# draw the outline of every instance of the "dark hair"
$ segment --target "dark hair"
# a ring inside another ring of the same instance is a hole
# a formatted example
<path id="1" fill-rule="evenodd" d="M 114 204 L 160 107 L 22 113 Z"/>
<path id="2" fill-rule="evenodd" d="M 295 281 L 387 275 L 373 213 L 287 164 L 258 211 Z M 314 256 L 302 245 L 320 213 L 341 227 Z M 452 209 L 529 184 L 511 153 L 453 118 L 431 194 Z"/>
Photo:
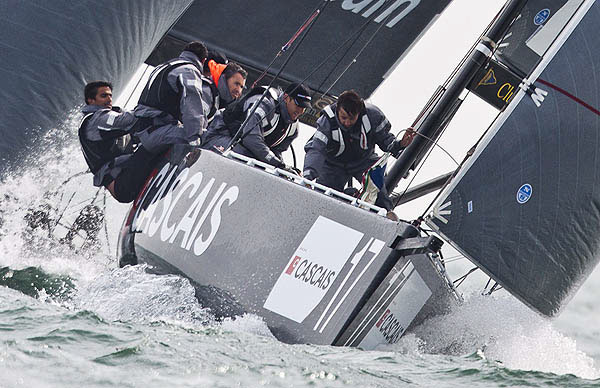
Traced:
<path id="1" fill-rule="evenodd" d="M 85 86 L 84 91 L 84 95 L 85 103 L 88 104 L 88 99 L 95 99 L 96 96 L 99 88 L 102 87 L 109 87 L 112 92 L 113 87 L 111 83 L 106 81 L 92 81 L 94 82 L 90 82 Z"/>
<path id="2" fill-rule="evenodd" d="M 355 90 L 351 90 L 342 92 L 340 95 L 337 102 L 337 108 L 343 108 L 348 114 L 352 116 L 360 114 L 365 109 L 365 105 L 363 100 L 358 94 Z"/>
<path id="3" fill-rule="evenodd" d="M 221 64 L 228 64 L 228 60 L 224 53 L 209 50 L 203 67 L 203 72 L 205 73 L 209 72 L 209 68 L 208 63 L 210 60 L 214 60 L 216 63 Z"/>
<path id="4" fill-rule="evenodd" d="M 224 70 L 222 74 L 224 74 L 226 79 L 228 79 L 235 74 L 238 73 L 245 79 L 246 79 L 248 74 L 246 70 L 241 67 L 238 63 L 234 62 L 229 62 Z"/>
<path id="5" fill-rule="evenodd" d="M 202 42 L 198 41 L 194 41 L 189 43 L 184 47 L 183 51 L 188 51 L 194 53 L 200 60 L 200 61 L 204 63 L 208 53 L 207 50 L 206 46 Z"/>

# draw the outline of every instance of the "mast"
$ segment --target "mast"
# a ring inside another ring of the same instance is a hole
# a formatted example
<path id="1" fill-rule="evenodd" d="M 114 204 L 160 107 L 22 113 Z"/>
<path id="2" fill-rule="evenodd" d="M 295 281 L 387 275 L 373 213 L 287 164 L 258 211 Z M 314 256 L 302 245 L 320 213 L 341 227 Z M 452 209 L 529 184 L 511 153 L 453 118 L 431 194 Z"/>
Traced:
<path id="1" fill-rule="evenodd" d="M 517 17 L 528 0 L 509 0 L 504 6 L 496 20 L 490 27 L 486 35 L 481 38 L 477 45 L 449 85 L 447 89 L 438 102 L 424 120 L 417 132 L 424 136 L 416 136 L 394 164 L 386 177 L 386 185 L 388 192 L 392 192 L 399 182 L 407 173 L 421 154 L 434 145 L 427 139 L 435 139 L 449 114 L 452 114 L 452 108 L 458 100 L 460 95 L 470 82 L 479 69 L 484 66 L 493 51 L 496 44 L 504 35 L 507 31 L 515 17 Z"/>

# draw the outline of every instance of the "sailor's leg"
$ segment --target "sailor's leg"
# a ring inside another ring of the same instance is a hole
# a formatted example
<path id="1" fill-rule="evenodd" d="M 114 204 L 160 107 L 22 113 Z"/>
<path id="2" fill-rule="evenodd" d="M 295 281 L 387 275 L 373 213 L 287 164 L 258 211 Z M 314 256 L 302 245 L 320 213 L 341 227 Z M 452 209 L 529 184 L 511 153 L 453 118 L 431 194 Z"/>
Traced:
<path id="1" fill-rule="evenodd" d="M 229 144 L 231 140 L 231 136 L 225 136 L 218 133 L 210 133 L 203 138 L 202 147 L 204 149 L 210 150 L 216 152 L 220 152 L 224 151 Z"/>
<path id="2" fill-rule="evenodd" d="M 323 166 L 317 179 L 317 183 L 319 183 L 332 188 L 339 191 L 343 191 L 346 184 L 352 176 L 351 177 L 350 173 L 340 166 L 336 166 L 325 162 Z"/>
<path id="3" fill-rule="evenodd" d="M 136 198 L 151 172 L 154 168 L 156 159 L 162 157 L 146 150 L 144 146 L 140 146 L 128 161 L 126 165 L 116 179 L 106 187 L 116 200 L 122 203 L 127 203 L 132 202 Z"/>
<path id="4" fill-rule="evenodd" d="M 165 151 L 168 146 L 175 144 L 188 144 L 192 141 L 196 140 L 199 136 L 191 137 L 186 132 L 182 126 L 172 124 L 168 124 L 157 128 L 143 131 L 138 135 L 143 146 L 148 151 L 157 154 Z"/>
<path id="5" fill-rule="evenodd" d="M 389 196 L 386 188 L 384 183 L 378 194 L 377 198 L 375 202 L 375 205 L 386 209 L 387 211 L 393 210 L 393 204 Z"/>

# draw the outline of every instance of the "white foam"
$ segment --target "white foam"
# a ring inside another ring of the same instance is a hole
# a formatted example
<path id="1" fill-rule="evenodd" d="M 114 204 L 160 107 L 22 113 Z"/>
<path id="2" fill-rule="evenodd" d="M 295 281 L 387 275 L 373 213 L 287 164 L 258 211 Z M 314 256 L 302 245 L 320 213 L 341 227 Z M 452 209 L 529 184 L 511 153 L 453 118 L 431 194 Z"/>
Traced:
<path id="1" fill-rule="evenodd" d="M 91 310 L 107 320 L 147 323 L 160 322 L 174 323 L 188 327 L 202 327 L 209 324 L 214 324 L 213 316 L 206 310 L 202 308 L 196 299 L 194 289 L 187 279 L 173 275 L 154 275 L 146 273 L 146 265 L 139 265 L 115 269 L 101 274 L 91 281 L 79 284 L 77 293 L 72 302 L 75 308 L 80 309 Z"/>
<path id="2" fill-rule="evenodd" d="M 421 352 L 460 355 L 472 354 L 479 351 L 482 356 L 489 360 L 498 362 L 509 369 L 532 370 L 559 374 L 570 374 L 589 379 L 600 378 L 600 372 L 594 366 L 594 360 L 578 349 L 575 340 L 564 335 L 554 328 L 551 321 L 538 315 L 507 294 L 486 296 L 475 294 L 468 297 L 464 304 L 455 308 L 447 315 L 430 319 L 414 330 L 414 336 L 408 336 L 397 345 L 398 349 L 415 348 L 415 336 L 421 340 L 417 343 Z"/>

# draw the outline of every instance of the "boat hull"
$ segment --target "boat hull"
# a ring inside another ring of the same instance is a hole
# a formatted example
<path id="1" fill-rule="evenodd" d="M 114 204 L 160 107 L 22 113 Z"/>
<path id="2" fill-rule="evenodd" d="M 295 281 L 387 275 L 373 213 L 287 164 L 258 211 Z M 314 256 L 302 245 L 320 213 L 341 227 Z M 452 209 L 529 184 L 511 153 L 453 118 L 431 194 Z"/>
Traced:
<path id="1" fill-rule="evenodd" d="M 179 163 L 166 162 L 160 165 L 133 206 L 121 232 L 121 264 L 140 262 L 149 263 L 155 272 L 182 274 L 196 285 L 200 302 L 218 315 L 235 315 L 251 313 L 261 316 L 278 339 L 291 343 L 336 344 L 371 348 L 380 343 L 395 342 L 416 318 L 440 312 L 454 299 L 447 281 L 429 254 L 405 256 L 390 247 L 390 243 L 414 228 L 407 224 L 393 222 L 385 217 L 306 186 L 306 182 L 280 176 L 280 170 L 252 167 L 208 151 L 197 151 L 192 164 L 190 155 Z"/>

